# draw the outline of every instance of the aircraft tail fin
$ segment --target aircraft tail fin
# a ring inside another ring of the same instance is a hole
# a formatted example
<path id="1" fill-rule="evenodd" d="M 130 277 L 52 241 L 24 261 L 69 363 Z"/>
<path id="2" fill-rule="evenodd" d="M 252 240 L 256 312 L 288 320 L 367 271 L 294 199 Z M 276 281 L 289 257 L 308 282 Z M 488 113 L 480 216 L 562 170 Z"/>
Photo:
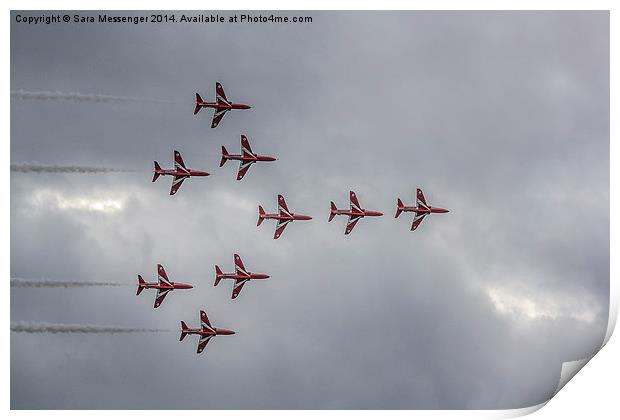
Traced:
<path id="1" fill-rule="evenodd" d="M 259 204 L 259 216 L 257 224 L 257 226 L 260 226 L 264 219 L 265 213 L 264 209 Z"/>
<path id="2" fill-rule="evenodd" d="M 218 265 L 215 265 L 215 268 L 216 274 L 214 286 L 217 286 L 219 283 L 222 277 L 222 272 Z"/>
<path id="3" fill-rule="evenodd" d="M 402 212 L 404 207 L 404 205 L 399 197 L 397 200 L 397 208 L 395 216 L 397 219 Z"/>
<path id="4" fill-rule="evenodd" d="M 196 102 L 194 111 L 194 115 L 196 115 L 202 108 L 201 104 L 203 101 L 201 97 L 197 92 L 196 94 Z"/>
<path id="5" fill-rule="evenodd" d="M 182 341 L 185 337 L 187 334 L 186 330 L 188 329 L 188 328 L 184 321 L 181 321 L 181 330 L 180 341 Z"/>
<path id="6" fill-rule="evenodd" d="M 331 209 L 330 210 L 330 215 L 328 221 L 329 222 L 331 222 L 335 216 L 335 210 L 337 210 L 337 208 L 334 202 L 332 202 L 334 201 L 330 202 Z"/>
<path id="7" fill-rule="evenodd" d="M 225 164 L 227 160 L 228 152 L 224 146 L 221 146 L 222 154 L 222 156 L 219 167 L 220 166 L 221 167 Z"/>
<path id="8" fill-rule="evenodd" d="M 146 283 L 141 276 L 142 275 L 138 275 L 138 286 L 136 295 L 139 295 L 142 291 L 143 290 Z"/>
<path id="9" fill-rule="evenodd" d="M 152 182 L 155 182 L 158 178 L 160 175 L 161 174 L 157 171 L 161 171 L 162 169 L 157 161 L 154 161 L 154 173 L 153 177 Z"/>

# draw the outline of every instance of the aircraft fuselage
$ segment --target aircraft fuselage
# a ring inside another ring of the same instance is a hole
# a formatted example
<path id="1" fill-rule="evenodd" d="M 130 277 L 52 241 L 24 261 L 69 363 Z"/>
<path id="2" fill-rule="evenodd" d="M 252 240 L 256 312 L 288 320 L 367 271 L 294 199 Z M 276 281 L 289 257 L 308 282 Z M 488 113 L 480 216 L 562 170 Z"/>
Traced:
<path id="1" fill-rule="evenodd" d="M 207 176 L 211 175 L 207 172 L 203 171 L 190 170 L 186 172 L 184 171 L 162 169 L 160 170 L 155 170 L 154 172 L 159 175 L 163 175 L 182 176 L 190 177 L 194 176 L 195 177 Z"/>
<path id="2" fill-rule="evenodd" d="M 352 217 L 379 216 L 383 216 L 383 213 L 380 212 L 364 210 L 361 212 L 353 210 L 339 210 L 337 209 L 332 211 L 333 214 L 338 215 L 347 215 Z"/>
<path id="3" fill-rule="evenodd" d="M 313 218 L 310 216 L 303 215 L 297 214 L 293 214 L 289 215 L 283 214 L 272 214 L 266 213 L 260 216 L 262 217 L 260 218 L 265 219 L 287 220 L 291 221 L 296 220 L 310 220 Z"/>
<path id="4" fill-rule="evenodd" d="M 222 155 L 228 160 L 235 160 L 248 162 L 249 161 L 259 162 L 262 161 L 275 161 L 276 157 L 256 155 L 258 156 L 239 155 L 229 154 L 224 154 L 226 155 Z"/>
<path id="5" fill-rule="evenodd" d="M 170 286 L 164 283 L 145 283 L 141 284 L 142 288 L 147 289 L 163 289 L 161 290 L 170 289 L 192 289 L 193 287 L 192 285 L 188 284 L 178 283 L 172 282 Z"/>
<path id="6" fill-rule="evenodd" d="M 430 206 L 429 208 L 422 207 L 408 206 L 398 208 L 403 212 L 414 212 L 420 214 L 424 214 L 424 213 L 428 214 L 435 213 L 447 213 L 450 211 L 448 210 L 443 208 L 435 207 Z"/>
<path id="7" fill-rule="evenodd" d="M 218 279 L 225 279 L 246 280 L 255 280 L 267 279 L 271 276 L 264 274 L 254 273 L 248 272 L 247 274 L 239 273 L 226 273 L 218 274 Z"/>
<path id="8" fill-rule="evenodd" d="M 225 329 L 213 328 L 213 331 L 187 328 L 187 329 L 183 328 L 182 333 L 189 335 L 211 336 L 222 335 L 232 335 L 236 332 L 231 330 Z"/>
<path id="9" fill-rule="evenodd" d="M 227 109 L 229 110 L 234 109 L 249 109 L 252 107 L 246 104 L 238 103 L 227 104 L 222 102 L 219 103 L 217 102 L 211 102 L 205 101 L 201 102 L 196 100 L 196 105 L 205 108 L 213 108 L 219 111 Z"/>

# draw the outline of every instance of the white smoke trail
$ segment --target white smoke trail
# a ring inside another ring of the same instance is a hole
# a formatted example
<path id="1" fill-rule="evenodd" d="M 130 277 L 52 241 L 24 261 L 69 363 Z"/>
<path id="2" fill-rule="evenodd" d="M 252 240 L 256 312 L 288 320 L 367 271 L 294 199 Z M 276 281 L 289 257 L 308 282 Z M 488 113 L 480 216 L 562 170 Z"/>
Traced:
<path id="1" fill-rule="evenodd" d="M 28 91 L 20 89 L 20 90 L 11 90 L 11 98 L 22 100 L 33 100 L 52 101 L 59 100 L 79 102 L 109 103 L 132 102 L 170 103 L 170 101 L 163 100 L 132 97 L 118 96 L 95 94 L 73 93 L 69 93 L 54 91 Z"/>
<path id="2" fill-rule="evenodd" d="M 10 288 L 69 288 L 78 287 L 101 286 L 127 286 L 130 285 L 126 283 L 104 282 L 87 282 L 65 281 L 58 281 L 38 279 L 31 279 L 11 278 L 10 283 Z"/>
<path id="3" fill-rule="evenodd" d="M 109 173 L 131 172 L 135 172 L 135 170 L 127 169 L 81 166 L 69 166 L 47 165 L 23 163 L 11 164 L 11 172 L 28 173 L 63 173 L 86 174 Z"/>
<path id="4" fill-rule="evenodd" d="M 22 333 L 53 333 L 51 334 L 64 333 L 93 334 L 112 334 L 135 333 L 162 332 L 167 332 L 170 330 L 161 329 L 139 328 L 133 328 L 110 326 L 84 325 L 64 324 L 40 323 L 34 323 L 20 322 L 18 323 L 11 324 L 11 332 Z"/>

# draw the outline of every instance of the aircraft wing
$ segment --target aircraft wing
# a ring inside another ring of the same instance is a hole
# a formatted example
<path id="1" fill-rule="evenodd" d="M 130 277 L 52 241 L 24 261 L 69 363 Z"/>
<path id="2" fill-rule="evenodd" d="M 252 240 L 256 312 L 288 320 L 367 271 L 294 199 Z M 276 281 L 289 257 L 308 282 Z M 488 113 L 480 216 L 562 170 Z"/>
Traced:
<path id="1" fill-rule="evenodd" d="M 361 217 L 359 216 L 353 216 L 351 217 L 350 217 L 347 225 L 345 231 L 345 235 L 349 235 Z"/>
<path id="2" fill-rule="evenodd" d="M 245 135 L 241 135 L 241 151 L 242 155 L 251 157 L 255 157 L 255 155 L 252 150 L 250 146 L 249 142 L 246 136 Z"/>
<path id="3" fill-rule="evenodd" d="M 154 308 L 158 308 L 163 302 L 166 296 L 172 289 L 158 289 L 158 293 L 157 293 L 154 305 Z"/>
<path id="4" fill-rule="evenodd" d="M 351 191 L 350 192 L 350 200 L 351 210 L 362 211 L 362 209 L 356 196 L 355 192 Z"/>
<path id="5" fill-rule="evenodd" d="M 417 188 L 416 195 L 417 203 L 419 207 L 420 205 L 426 208 L 428 208 L 428 206 L 426 200 L 422 191 L 420 188 Z"/>
<path id="6" fill-rule="evenodd" d="M 180 152 L 179 152 L 175 150 L 174 153 L 175 170 L 182 172 L 189 173 L 189 172 L 185 165 L 181 155 Z"/>
<path id="7" fill-rule="evenodd" d="M 247 274 L 247 272 L 241 259 L 238 254 L 236 254 L 234 255 L 234 259 L 235 267 L 237 272 L 241 272 L 243 274 Z"/>
<path id="8" fill-rule="evenodd" d="M 181 176 L 175 175 L 173 179 L 172 186 L 171 185 L 170 195 L 174 195 L 178 191 L 182 184 L 184 180 L 188 178 L 188 176 Z"/>
<path id="9" fill-rule="evenodd" d="M 216 128 L 224 116 L 225 114 L 229 109 L 225 109 L 219 110 L 216 109 L 212 120 L 212 124 L 211 128 Z"/>
<path id="10" fill-rule="evenodd" d="M 197 353 L 199 354 L 203 352 L 203 351 L 206 347 L 208 343 L 213 336 L 209 335 L 211 336 L 202 336 L 200 337 L 197 349 Z"/>
<path id="11" fill-rule="evenodd" d="M 291 216 L 291 214 L 288 208 L 284 198 L 282 195 L 278 195 L 278 203 L 279 211 L 280 213 L 284 213 L 289 216 Z"/>
<path id="12" fill-rule="evenodd" d="M 158 282 L 161 284 L 172 286 L 172 283 L 170 282 L 166 272 L 165 271 L 164 267 L 160 264 L 159 263 L 157 267 L 158 269 Z"/>
<path id="13" fill-rule="evenodd" d="M 201 322 L 201 326 L 203 330 L 211 331 L 215 331 L 214 330 L 207 316 L 206 312 L 201 310 L 200 312 Z"/>
<path id="14" fill-rule="evenodd" d="M 216 101 L 222 101 L 228 104 L 230 103 L 227 98 L 224 91 L 223 86 L 218 82 L 216 82 L 216 88 L 215 86 L 216 92 Z"/>
<path id="15" fill-rule="evenodd" d="M 242 280 L 237 279 L 235 282 L 234 287 L 232 293 L 232 299 L 235 299 L 239 294 L 244 285 L 248 280 L 246 279 L 240 279 Z"/>
<path id="16" fill-rule="evenodd" d="M 274 239 L 278 239 L 282 234 L 285 228 L 290 221 L 291 220 L 286 220 L 282 222 L 280 221 L 279 221 L 274 235 Z"/>
<path id="17" fill-rule="evenodd" d="M 240 163 L 237 179 L 237 180 L 241 180 L 245 175 L 254 161 L 245 161 L 241 160 Z"/>
<path id="18" fill-rule="evenodd" d="M 413 231 L 417 229 L 418 227 L 422 222 L 427 214 L 425 213 L 416 213 L 412 224 L 411 231 Z"/>

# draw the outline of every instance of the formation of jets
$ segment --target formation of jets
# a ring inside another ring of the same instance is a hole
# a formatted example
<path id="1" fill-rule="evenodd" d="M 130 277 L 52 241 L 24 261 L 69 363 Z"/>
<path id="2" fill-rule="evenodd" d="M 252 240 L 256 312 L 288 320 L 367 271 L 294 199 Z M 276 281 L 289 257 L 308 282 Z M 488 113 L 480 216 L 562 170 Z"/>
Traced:
<path id="1" fill-rule="evenodd" d="M 277 158 L 254 153 L 245 134 L 241 134 L 241 154 L 230 154 L 225 146 L 221 146 L 221 159 L 219 167 L 223 167 L 228 160 L 239 161 L 237 180 L 242 180 L 252 165 L 258 162 L 272 162 Z M 215 129 L 227 112 L 234 109 L 250 109 L 249 105 L 228 100 L 221 84 L 217 82 L 215 86 L 216 95 L 214 103 L 205 101 L 196 93 L 194 116 L 203 108 L 213 108 L 214 112 L 211 127 Z M 224 279 L 234 280 L 231 299 L 236 299 L 246 283 L 255 280 L 264 280 L 271 277 L 266 274 L 254 273 L 247 270 L 238 254 L 234 254 L 235 272 L 226 274 L 215 264 L 215 287 Z M 174 169 L 162 169 L 156 160 L 152 182 L 156 181 L 159 176 L 169 175 L 173 177 L 170 195 L 175 195 L 186 178 L 210 176 L 209 172 L 188 169 L 179 152 L 174 150 Z M 328 222 L 330 222 L 338 215 L 349 216 L 344 234 L 349 235 L 360 220 L 366 217 L 378 217 L 383 216 L 382 212 L 363 209 L 354 191 L 349 191 L 349 209 L 338 209 L 334 201 L 330 202 L 330 211 Z M 271 219 L 276 220 L 276 227 L 273 239 L 280 238 L 288 224 L 294 221 L 311 220 L 311 216 L 295 213 L 289 210 L 287 203 L 282 195 L 277 195 L 278 213 L 266 213 L 262 206 L 258 206 L 258 227 L 264 220 Z M 197 353 L 203 352 L 211 338 L 218 335 L 231 335 L 236 333 L 232 330 L 215 328 L 211 324 L 205 311 L 201 309 L 200 314 L 201 325 L 199 329 L 190 329 L 182 320 L 180 342 L 188 335 L 199 335 Z M 145 289 L 157 289 L 154 308 L 159 308 L 168 292 L 177 289 L 192 289 L 192 285 L 170 281 L 162 265 L 158 264 L 158 282 L 147 284 L 139 274 L 137 296 Z M 411 230 L 416 230 L 427 215 L 434 213 L 448 213 L 447 209 L 428 205 L 421 188 L 416 188 L 416 206 L 405 206 L 398 197 L 395 218 L 404 212 L 410 212 L 414 214 Z"/>
<path id="2" fill-rule="evenodd" d="M 173 178 L 170 195 L 176 194 L 185 179 L 192 177 L 199 177 L 210 176 L 209 172 L 194 170 L 187 168 L 179 151 L 175 150 L 173 154 L 175 168 L 170 170 L 166 169 L 162 169 L 158 162 L 154 160 L 154 168 L 152 182 L 154 182 L 161 176 L 171 175 Z M 257 162 L 271 162 L 276 160 L 276 157 L 259 155 L 253 152 L 246 136 L 241 134 L 241 154 L 237 155 L 228 153 L 224 145 L 222 148 L 222 155 L 220 163 L 220 168 L 229 160 L 238 160 L 240 164 L 237 176 L 237 180 L 241 180 L 248 171 L 251 165 Z"/>

